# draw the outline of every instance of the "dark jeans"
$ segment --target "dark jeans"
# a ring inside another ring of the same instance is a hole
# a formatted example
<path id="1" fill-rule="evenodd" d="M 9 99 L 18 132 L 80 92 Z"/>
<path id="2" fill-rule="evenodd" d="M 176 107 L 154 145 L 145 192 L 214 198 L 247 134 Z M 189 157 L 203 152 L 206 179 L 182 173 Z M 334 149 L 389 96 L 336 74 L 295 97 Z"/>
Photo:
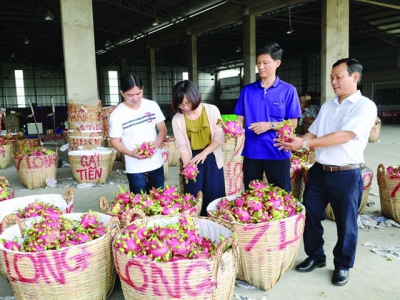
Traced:
<path id="1" fill-rule="evenodd" d="M 342 270 L 347 270 L 354 265 L 356 251 L 358 232 L 357 217 L 358 219 L 358 209 L 362 199 L 363 187 L 362 172 L 361 168 L 352 170 L 335 172 L 328 172 L 323 170 L 321 164 L 314 164 L 308 172 L 308 178 L 303 197 L 306 210 L 306 217 L 304 235 L 304 246 L 306 254 L 310 257 L 317 260 L 325 260 L 326 256 L 323 247 L 324 243 L 323 234 L 324 230 L 321 221 L 324 217 L 326 207 L 329 202 L 331 204 L 335 217 L 337 229 L 337 242 L 333 250 L 335 269 Z"/>
<path id="2" fill-rule="evenodd" d="M 250 182 L 257 179 L 262 180 L 264 171 L 269 184 L 273 184 L 289 192 L 291 191 L 290 170 L 290 159 L 280 160 L 266 160 L 250 159 L 245 157 L 243 163 L 244 186 L 247 191 Z"/>
<path id="3" fill-rule="evenodd" d="M 146 192 L 150 191 L 153 187 L 158 188 L 164 188 L 164 170 L 162 165 L 160 168 L 142 173 L 127 173 L 127 177 L 128 179 L 130 192 L 137 194 L 139 193 Z"/>
<path id="4" fill-rule="evenodd" d="M 210 153 L 207 157 L 204 162 L 198 164 L 199 173 L 196 178 L 196 182 L 190 179 L 186 185 L 184 180 L 184 189 L 185 193 L 189 193 L 197 197 L 197 193 L 201 190 L 203 194 L 203 198 L 202 209 L 200 215 L 203 216 L 207 216 L 207 207 L 209 203 L 218 198 L 225 197 L 225 185 L 223 169 L 224 168 L 218 169 L 215 158 L 214 153 Z M 203 150 L 192 150 L 193 157 Z"/>

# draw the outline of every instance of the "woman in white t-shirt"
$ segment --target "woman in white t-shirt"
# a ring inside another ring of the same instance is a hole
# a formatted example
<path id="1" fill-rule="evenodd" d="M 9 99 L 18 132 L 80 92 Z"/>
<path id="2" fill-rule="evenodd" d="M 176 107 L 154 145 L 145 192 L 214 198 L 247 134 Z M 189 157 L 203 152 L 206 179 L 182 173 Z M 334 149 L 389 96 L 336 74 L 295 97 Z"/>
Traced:
<path id="1" fill-rule="evenodd" d="M 129 72 L 122 77 L 120 93 L 124 100 L 110 115 L 109 128 L 111 145 L 118 151 L 125 156 L 126 171 L 129 183 L 129 188 L 132 193 L 139 193 L 149 191 L 153 187 L 158 188 L 164 188 L 164 180 L 163 159 L 159 148 L 166 136 L 167 132 L 167 128 L 164 122 L 165 118 L 158 104 L 154 101 L 143 98 L 143 83 L 139 76 L 135 73 Z M 137 153 L 137 148 L 144 142 L 151 142 L 156 149 L 150 158 Z"/>

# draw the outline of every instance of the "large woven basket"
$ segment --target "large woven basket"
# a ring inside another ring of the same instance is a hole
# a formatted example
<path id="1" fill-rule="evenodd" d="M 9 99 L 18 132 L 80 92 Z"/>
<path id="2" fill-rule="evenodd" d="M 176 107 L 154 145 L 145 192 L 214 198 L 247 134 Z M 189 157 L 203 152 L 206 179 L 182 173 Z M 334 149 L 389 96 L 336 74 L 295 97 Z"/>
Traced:
<path id="1" fill-rule="evenodd" d="M 362 171 L 362 176 L 364 185 L 363 189 L 362 200 L 359 206 L 358 213 L 360 216 L 365 211 L 366 205 L 368 201 L 369 192 L 370 190 L 373 178 L 373 170 L 369 168 L 364 168 Z M 328 204 L 326 208 L 326 218 L 330 220 L 335 221 L 335 217 L 333 211 L 333 210 L 330 204 Z"/>
<path id="2" fill-rule="evenodd" d="M 15 214 L 18 210 L 26 207 L 33 202 L 38 201 L 51 204 L 57 207 L 61 210 L 63 214 L 72 213 L 74 208 L 74 200 L 75 196 L 72 188 L 67 188 L 65 193 L 63 195 L 59 194 L 51 194 L 31 195 L 22 197 L 18 197 L 7 201 L 0 202 L 0 235 L 6 227 L 7 227 L 4 222 L 9 225 L 13 225 L 15 222 Z"/>
<path id="3" fill-rule="evenodd" d="M 383 215 L 400 223 L 400 174 L 388 174 L 386 168 L 383 164 L 379 164 L 377 171 L 377 177 L 379 189 L 381 209 Z"/>
<path id="4" fill-rule="evenodd" d="M 105 183 L 109 174 L 112 170 L 116 155 L 116 150 L 109 148 L 98 148 L 91 150 L 80 150 L 70 151 L 68 155 L 73 177 L 78 183 Z"/>
<path id="5" fill-rule="evenodd" d="M 77 103 L 70 100 L 69 102 L 68 100 L 68 114 L 77 114 L 94 113 L 98 113 L 102 112 L 102 103 L 99 99 L 97 105 L 90 105 L 81 103 Z"/>
<path id="6" fill-rule="evenodd" d="M 244 224 L 233 221 L 235 219 L 231 216 L 232 221 L 228 221 L 224 219 L 218 219 L 226 226 L 232 229 L 236 234 L 238 239 L 239 253 L 239 269 L 237 278 L 245 281 L 261 289 L 268 290 L 292 267 L 295 261 L 304 230 L 305 218 L 305 210 L 304 207 L 301 213 L 292 217 L 274 221 L 255 224 Z M 209 204 L 207 211 L 216 211 L 219 198 Z M 228 196 L 227 200 L 233 200 L 236 196 Z M 210 214 L 209 218 L 213 220 L 217 219 Z"/>
<path id="7" fill-rule="evenodd" d="M 57 171 L 58 157 L 58 153 L 57 151 L 52 154 L 40 156 L 28 156 L 18 157 L 14 156 L 13 158 L 14 164 L 17 170 L 20 181 L 29 189 L 43 187 L 47 185 L 46 178 L 52 179 L 56 179 Z"/>
<path id="8" fill-rule="evenodd" d="M 142 210 L 133 208 L 127 214 L 123 215 L 114 215 L 109 213 L 109 208 L 110 204 L 104 196 L 99 197 L 99 206 L 102 213 L 107 214 L 114 217 L 118 217 L 120 221 L 121 228 L 125 227 L 130 223 L 138 218 L 148 217 L 152 217 L 150 216 L 146 216 L 144 212 Z M 183 212 L 189 215 L 198 217 L 201 211 L 203 198 L 203 195 L 201 191 L 199 191 L 196 198 L 197 202 L 195 206 L 191 209 L 189 211 Z"/>
<path id="9" fill-rule="evenodd" d="M 4 169 L 10 166 L 12 161 L 12 147 L 11 143 L 9 143 L 5 145 L 0 145 L 0 169 Z"/>
<path id="10" fill-rule="evenodd" d="M 15 147 L 20 147 L 25 146 L 30 148 L 34 147 L 38 147 L 41 146 L 41 142 L 40 139 L 32 138 L 34 139 L 16 139 L 15 142 Z"/>
<path id="11" fill-rule="evenodd" d="M 368 142 L 377 142 L 379 138 L 381 126 L 381 120 L 378 116 L 375 121 L 375 123 L 371 130 L 369 137 Z"/>
<path id="12" fill-rule="evenodd" d="M 127 255 L 113 248 L 114 259 L 117 272 L 121 281 L 122 290 L 125 299 L 138 300 L 157 300 L 161 299 L 166 300 L 172 299 L 197 300 L 223 300 L 232 299 L 237 271 L 237 261 L 236 242 L 230 230 L 216 222 L 200 217 L 195 219 L 196 224 L 200 231 L 200 235 L 208 237 L 218 242 L 221 234 L 225 236 L 225 241 L 219 243 L 218 249 L 215 257 L 208 259 L 176 260 L 178 261 L 157 263 L 135 258 L 128 258 Z M 145 218 L 135 221 L 136 224 L 147 224 L 148 226 L 154 223 L 161 224 L 168 224 L 178 222 L 178 217 L 158 217 Z M 233 246 L 229 249 L 224 251 L 225 247 L 230 244 Z"/>
<path id="13" fill-rule="evenodd" d="M 108 215 L 100 214 L 100 219 L 107 228 L 104 236 L 84 244 L 71 246 L 57 250 L 51 250 L 40 252 L 33 252 L 29 253 L 13 251 L 4 248 L 1 243 L 0 248 L 0 254 L 3 264 L 3 269 L 10 283 L 17 300 L 39 299 L 84 300 L 106 299 L 114 287 L 116 276 L 111 249 L 111 243 L 112 239 L 119 229 L 117 218 L 112 218 Z M 19 221 L 19 226 L 15 225 L 6 229 L 0 237 L 11 240 L 16 236 L 20 236 L 19 242 L 22 242 L 20 228 L 32 226 Z M 82 213 L 65 214 L 68 219 L 80 220 Z"/>
<path id="14" fill-rule="evenodd" d="M 94 149 L 98 147 L 102 147 L 104 144 L 105 139 L 101 136 L 79 136 L 68 134 L 67 137 L 67 141 L 69 144 L 69 149 L 73 151 L 74 150 L 82 150 L 80 149 L 90 150 Z"/>
<path id="15" fill-rule="evenodd" d="M 14 190 L 9 183 L 6 177 L 2 176 L 0 176 L 0 181 L 5 188 L 6 188 L 8 192 L 8 196 L 4 197 L 5 198 L 0 198 L 0 202 L 3 201 L 8 200 L 14 198 L 15 194 L 15 192 Z M 0 234 L 1 232 L 1 226 L 0 228 Z M 1 211 L 0 213 L 1 215 Z"/>

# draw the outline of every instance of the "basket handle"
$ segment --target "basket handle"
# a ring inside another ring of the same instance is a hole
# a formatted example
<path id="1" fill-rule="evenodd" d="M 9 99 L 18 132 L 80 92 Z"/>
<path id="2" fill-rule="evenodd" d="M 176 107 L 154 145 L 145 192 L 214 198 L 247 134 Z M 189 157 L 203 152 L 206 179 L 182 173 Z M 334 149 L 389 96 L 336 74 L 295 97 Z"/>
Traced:
<path id="1" fill-rule="evenodd" d="M 218 279 L 217 277 L 218 271 L 218 269 L 220 265 L 223 271 L 224 269 L 224 264 L 222 258 L 221 260 L 222 255 L 225 251 L 225 248 L 230 244 L 232 248 L 237 261 L 238 261 L 237 242 L 237 240 L 232 236 L 230 236 L 223 241 L 219 243 L 215 253 L 215 259 L 216 263 L 214 265 L 213 271 L 213 275 L 216 283 Z"/>
<path id="2" fill-rule="evenodd" d="M 142 210 L 138 208 L 131 208 L 128 212 L 126 216 L 126 223 L 129 224 L 133 221 L 132 218 L 132 217 L 136 215 L 140 218 L 143 219 L 143 223 L 147 224 L 147 217 L 143 210 Z"/>
<path id="3" fill-rule="evenodd" d="M 24 231 L 25 231 L 27 227 L 26 223 L 22 220 L 20 218 L 16 217 L 16 219 L 15 219 L 20 231 L 22 237 L 24 235 Z"/>
<path id="4" fill-rule="evenodd" d="M 112 217 L 106 227 L 106 234 L 110 234 L 113 240 L 114 236 L 115 238 L 116 233 L 120 231 L 120 222 L 118 218 L 119 217 Z"/>
<path id="5" fill-rule="evenodd" d="M 0 181 L 4 182 L 5 186 L 10 186 L 10 185 L 6 177 L 2 176 L 0 176 Z"/>
<path id="6" fill-rule="evenodd" d="M 108 210 L 109 208 L 109 204 L 105 197 L 103 196 L 102 195 L 99 199 L 99 205 L 102 212 L 104 212 Z"/>
<path id="7" fill-rule="evenodd" d="M 378 165 L 377 172 L 378 186 L 383 187 L 381 188 L 386 189 L 386 183 L 385 176 L 386 170 L 385 166 L 381 163 Z"/>
<path id="8" fill-rule="evenodd" d="M 3 231 L 10 226 L 16 224 L 17 222 L 17 218 L 18 218 L 16 214 L 14 213 L 12 214 L 10 214 L 4 217 L 2 221 L 2 229 Z"/>
<path id="9" fill-rule="evenodd" d="M 69 203 L 74 201 L 74 192 L 72 188 L 68 187 L 66 190 L 65 195 L 64 193 L 63 197 L 65 200 L 68 205 Z"/>
<path id="10" fill-rule="evenodd" d="M 231 221 L 231 223 L 236 223 L 236 219 L 234 217 L 231 212 L 223 208 L 220 211 L 220 212 L 228 217 L 228 221 Z"/>

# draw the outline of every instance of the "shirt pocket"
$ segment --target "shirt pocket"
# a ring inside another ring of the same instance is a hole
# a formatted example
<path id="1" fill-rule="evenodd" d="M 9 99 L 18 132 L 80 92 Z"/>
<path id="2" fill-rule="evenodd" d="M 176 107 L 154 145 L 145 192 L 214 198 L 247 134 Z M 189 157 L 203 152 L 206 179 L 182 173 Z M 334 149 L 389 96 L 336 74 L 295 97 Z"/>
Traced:
<path id="1" fill-rule="evenodd" d="M 275 118 L 284 119 L 285 117 L 285 104 L 283 103 L 273 101 L 271 104 L 271 116 L 273 116 Z"/>

